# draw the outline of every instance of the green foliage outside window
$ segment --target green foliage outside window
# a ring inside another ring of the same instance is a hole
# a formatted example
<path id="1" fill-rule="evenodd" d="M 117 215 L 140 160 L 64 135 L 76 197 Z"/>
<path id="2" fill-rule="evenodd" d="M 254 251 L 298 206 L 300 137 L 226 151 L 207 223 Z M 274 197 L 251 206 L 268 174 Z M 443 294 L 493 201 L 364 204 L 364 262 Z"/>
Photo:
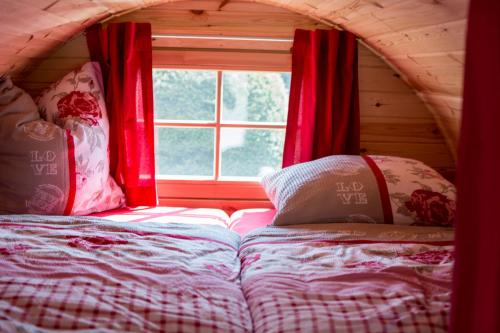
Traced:
<path id="1" fill-rule="evenodd" d="M 286 117 L 290 79 L 289 73 L 224 72 L 222 86 L 222 123 L 241 122 L 286 122 Z M 197 71 L 155 70 L 154 75 L 155 103 L 155 116 L 157 120 L 214 120 L 216 105 L 216 71 Z M 280 168 L 283 148 L 284 129 L 263 129 L 221 128 L 221 176 L 238 176 L 253 177 L 261 175 L 264 171 Z M 212 175 L 214 136 L 213 129 L 189 128 L 164 128 L 157 132 L 159 137 L 156 146 L 158 173 L 165 175 Z"/>

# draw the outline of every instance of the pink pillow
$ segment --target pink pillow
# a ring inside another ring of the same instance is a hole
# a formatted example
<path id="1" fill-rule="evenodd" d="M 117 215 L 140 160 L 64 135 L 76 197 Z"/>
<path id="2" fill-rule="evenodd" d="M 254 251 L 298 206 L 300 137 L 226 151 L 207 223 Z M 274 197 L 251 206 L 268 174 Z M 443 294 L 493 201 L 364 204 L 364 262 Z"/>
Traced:
<path id="1" fill-rule="evenodd" d="M 56 124 L 65 129 L 70 130 L 74 143 L 74 151 L 76 175 L 76 193 L 72 211 L 72 215 L 85 215 L 95 212 L 104 211 L 123 206 L 125 202 L 124 194 L 109 173 L 109 156 L 108 152 L 109 132 L 109 124 L 103 94 L 103 88 L 101 71 L 98 63 L 90 62 L 71 72 L 45 90 L 39 97 L 37 101 L 41 115 L 48 121 Z"/>

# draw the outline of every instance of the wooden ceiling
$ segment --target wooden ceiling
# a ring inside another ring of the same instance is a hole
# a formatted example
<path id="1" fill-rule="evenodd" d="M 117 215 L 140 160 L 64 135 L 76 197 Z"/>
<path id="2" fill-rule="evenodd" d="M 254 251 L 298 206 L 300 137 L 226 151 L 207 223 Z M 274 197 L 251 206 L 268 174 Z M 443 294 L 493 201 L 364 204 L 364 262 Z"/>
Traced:
<path id="1" fill-rule="evenodd" d="M 260 0 L 254 1 L 287 9 L 313 18 L 327 25 L 349 30 L 359 36 L 362 41 L 395 69 L 415 90 L 432 111 L 454 155 L 458 139 L 461 104 L 465 37 L 468 0 Z M 53 49 L 93 23 L 113 18 L 138 9 L 170 1 L 152 0 L 3 0 L 0 15 L 0 74 L 9 74 L 20 77 L 27 74 Z M 229 1 L 221 0 L 221 11 Z"/>

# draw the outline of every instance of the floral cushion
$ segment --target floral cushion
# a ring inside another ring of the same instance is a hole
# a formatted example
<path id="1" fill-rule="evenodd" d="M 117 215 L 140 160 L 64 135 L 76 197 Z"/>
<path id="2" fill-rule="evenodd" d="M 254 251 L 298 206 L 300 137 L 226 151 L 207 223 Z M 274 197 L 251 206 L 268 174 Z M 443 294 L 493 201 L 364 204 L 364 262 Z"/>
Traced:
<path id="1" fill-rule="evenodd" d="M 85 215 L 95 212 L 103 211 L 123 206 L 125 200 L 123 193 L 109 173 L 109 156 L 108 152 L 109 132 L 109 124 L 103 94 L 102 78 L 99 63 L 90 62 L 71 72 L 55 83 L 41 94 L 37 101 L 40 113 L 46 120 L 71 131 L 74 142 L 76 173 L 76 192 L 72 215 Z"/>
<path id="2" fill-rule="evenodd" d="M 454 185 L 446 180 L 433 169 L 418 161 L 404 158 L 383 156 L 359 156 L 337 155 L 291 166 L 265 176 L 262 181 L 263 187 L 277 211 L 273 221 L 274 225 L 335 222 L 380 223 L 391 223 L 403 225 L 453 226 L 455 218 L 455 199 L 456 193 Z"/>
<path id="3" fill-rule="evenodd" d="M 456 202 L 456 190 L 454 185 L 445 179 L 435 170 L 421 162 L 416 160 L 397 157 L 383 156 L 370 156 L 383 174 L 388 188 L 394 221 L 396 221 L 400 224 L 452 226 L 455 220 Z"/>

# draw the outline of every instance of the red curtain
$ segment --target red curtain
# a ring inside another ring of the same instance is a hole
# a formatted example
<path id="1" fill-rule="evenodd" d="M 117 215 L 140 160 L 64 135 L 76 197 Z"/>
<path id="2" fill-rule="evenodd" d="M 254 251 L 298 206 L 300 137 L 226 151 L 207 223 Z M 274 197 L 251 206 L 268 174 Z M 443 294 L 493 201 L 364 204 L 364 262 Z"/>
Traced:
<path id="1" fill-rule="evenodd" d="M 155 173 L 154 144 L 154 115 L 153 104 L 151 27 L 149 23 L 119 23 L 109 25 L 104 29 L 99 25 L 93 26 L 87 30 L 87 41 L 92 60 L 100 63 L 102 69 L 106 95 L 106 100 L 110 122 L 110 170 L 115 179 L 125 192 L 128 206 L 144 205 L 153 206 L 157 204 Z"/>
<path id="2" fill-rule="evenodd" d="M 292 50 L 292 73 L 287 126 L 283 159 L 283 167 L 335 154 L 359 154 L 360 137 L 357 57 L 357 44 L 355 36 L 349 32 L 333 30 L 318 30 L 314 31 L 296 30 Z"/>
<path id="3" fill-rule="evenodd" d="M 467 332 L 496 333 L 500 332 L 500 215 L 498 209 L 500 202 L 500 152 L 500 95 L 498 91 L 500 84 L 500 2 L 496 0 L 472 0 L 470 4 L 465 67 L 464 96 L 461 135 L 459 149 L 457 184 L 458 191 L 456 237 L 456 257 L 451 318 L 451 332 Z"/>

